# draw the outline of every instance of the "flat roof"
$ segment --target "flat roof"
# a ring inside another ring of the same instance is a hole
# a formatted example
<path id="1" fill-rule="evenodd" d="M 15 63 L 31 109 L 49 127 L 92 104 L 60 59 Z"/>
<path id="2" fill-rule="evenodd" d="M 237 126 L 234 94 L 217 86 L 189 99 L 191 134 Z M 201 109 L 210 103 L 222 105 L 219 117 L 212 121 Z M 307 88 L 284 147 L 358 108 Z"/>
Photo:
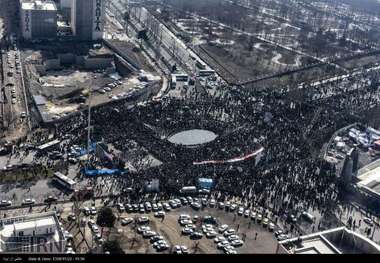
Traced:
<path id="1" fill-rule="evenodd" d="M 27 217 L 26 221 L 15 222 L 12 224 L 8 224 L 4 225 L 2 230 L 1 231 L 1 236 L 4 237 L 8 238 L 13 236 L 14 235 L 14 231 L 20 231 L 27 230 L 35 228 L 50 226 L 54 226 L 56 225 L 56 221 L 54 220 L 53 216 L 46 216 L 48 217 L 32 218 L 29 220 Z"/>
<path id="2" fill-rule="evenodd" d="M 364 167 L 358 171 L 358 174 L 357 178 L 359 181 L 357 184 L 359 187 L 364 188 L 375 194 L 380 195 L 380 160 L 377 160 Z"/>
<path id="3" fill-rule="evenodd" d="M 337 254 L 337 252 L 330 247 L 325 240 L 324 240 L 320 237 L 316 237 L 316 238 L 308 240 L 303 241 L 302 246 L 303 244 L 303 248 L 295 250 L 295 254 Z"/>
<path id="4" fill-rule="evenodd" d="M 33 97 L 35 101 L 35 102 L 38 106 L 41 105 L 45 105 L 46 103 L 46 98 L 44 96 L 40 95 L 34 95 Z"/>
<path id="5" fill-rule="evenodd" d="M 23 2 L 22 5 L 22 9 L 25 10 L 42 10 L 53 11 L 57 11 L 57 9 L 55 3 L 50 1 L 44 2 L 37 0 L 38 1 Z"/>

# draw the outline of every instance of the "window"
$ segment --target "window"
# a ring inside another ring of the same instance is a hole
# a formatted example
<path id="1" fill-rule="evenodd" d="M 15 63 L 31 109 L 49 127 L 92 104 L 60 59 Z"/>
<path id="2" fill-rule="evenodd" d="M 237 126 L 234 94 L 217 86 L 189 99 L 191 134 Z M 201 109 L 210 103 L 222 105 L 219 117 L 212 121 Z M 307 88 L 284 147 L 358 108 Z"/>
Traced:
<path id="1" fill-rule="evenodd" d="M 24 236 L 24 232 L 23 231 L 19 231 L 18 235 L 20 236 Z"/>

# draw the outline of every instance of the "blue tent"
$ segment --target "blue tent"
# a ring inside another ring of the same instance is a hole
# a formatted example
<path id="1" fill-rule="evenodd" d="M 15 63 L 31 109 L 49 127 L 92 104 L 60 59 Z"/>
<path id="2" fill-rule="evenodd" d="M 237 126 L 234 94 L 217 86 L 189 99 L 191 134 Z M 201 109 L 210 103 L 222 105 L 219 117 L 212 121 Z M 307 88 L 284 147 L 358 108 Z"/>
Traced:
<path id="1" fill-rule="evenodd" d="M 126 170 L 114 169 L 82 169 L 82 172 L 87 176 L 96 177 L 94 176 L 105 175 L 121 175 L 126 173 L 127 172 Z"/>

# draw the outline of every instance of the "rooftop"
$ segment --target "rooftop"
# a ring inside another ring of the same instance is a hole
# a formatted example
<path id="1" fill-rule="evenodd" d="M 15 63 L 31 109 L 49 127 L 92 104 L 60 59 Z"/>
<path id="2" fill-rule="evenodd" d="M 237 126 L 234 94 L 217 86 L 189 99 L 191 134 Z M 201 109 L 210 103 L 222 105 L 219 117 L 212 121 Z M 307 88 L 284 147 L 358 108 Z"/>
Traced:
<path id="1" fill-rule="evenodd" d="M 22 5 L 22 9 L 25 10 L 44 10 L 53 11 L 57 11 L 57 8 L 54 2 L 50 1 L 45 1 L 43 2 L 39 0 L 34 0 L 36 1 L 23 2 Z"/>
<path id="2" fill-rule="evenodd" d="M 60 243 L 65 240 L 62 229 L 59 224 L 59 221 L 54 211 L 45 213 L 35 214 L 30 214 L 22 216 L 0 219 L 0 252 L 4 251 L 9 252 L 15 252 L 20 251 L 21 248 L 26 247 L 39 245 L 41 241 L 41 236 L 43 236 L 45 244 L 52 243 Z M 20 231 L 24 232 L 24 235 L 17 235 Z M 50 229 L 50 231 L 45 232 L 45 229 Z"/>
<path id="3" fill-rule="evenodd" d="M 279 247 L 283 249 L 285 253 L 294 254 L 352 254 L 373 253 L 377 254 L 380 253 L 380 246 L 369 239 L 344 227 L 340 227 L 338 228 L 332 229 L 308 235 L 279 242 Z"/>
<path id="4" fill-rule="evenodd" d="M 380 159 L 379 159 L 362 168 L 358 171 L 358 175 L 357 178 L 359 181 L 357 185 L 361 188 L 370 192 L 375 195 L 380 196 Z"/>

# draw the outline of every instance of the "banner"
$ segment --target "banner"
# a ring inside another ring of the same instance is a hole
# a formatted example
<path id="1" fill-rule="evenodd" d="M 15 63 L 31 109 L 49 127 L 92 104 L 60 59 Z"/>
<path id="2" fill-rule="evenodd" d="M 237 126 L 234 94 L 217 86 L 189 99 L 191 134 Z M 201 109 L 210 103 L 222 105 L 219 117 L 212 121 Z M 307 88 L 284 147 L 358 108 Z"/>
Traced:
<path id="1" fill-rule="evenodd" d="M 259 155 L 264 149 L 262 146 L 261 148 L 254 152 L 245 156 L 241 157 L 239 157 L 227 160 L 210 160 L 198 162 L 193 162 L 193 165 L 213 164 L 220 164 L 233 163 L 243 161 Z"/>

